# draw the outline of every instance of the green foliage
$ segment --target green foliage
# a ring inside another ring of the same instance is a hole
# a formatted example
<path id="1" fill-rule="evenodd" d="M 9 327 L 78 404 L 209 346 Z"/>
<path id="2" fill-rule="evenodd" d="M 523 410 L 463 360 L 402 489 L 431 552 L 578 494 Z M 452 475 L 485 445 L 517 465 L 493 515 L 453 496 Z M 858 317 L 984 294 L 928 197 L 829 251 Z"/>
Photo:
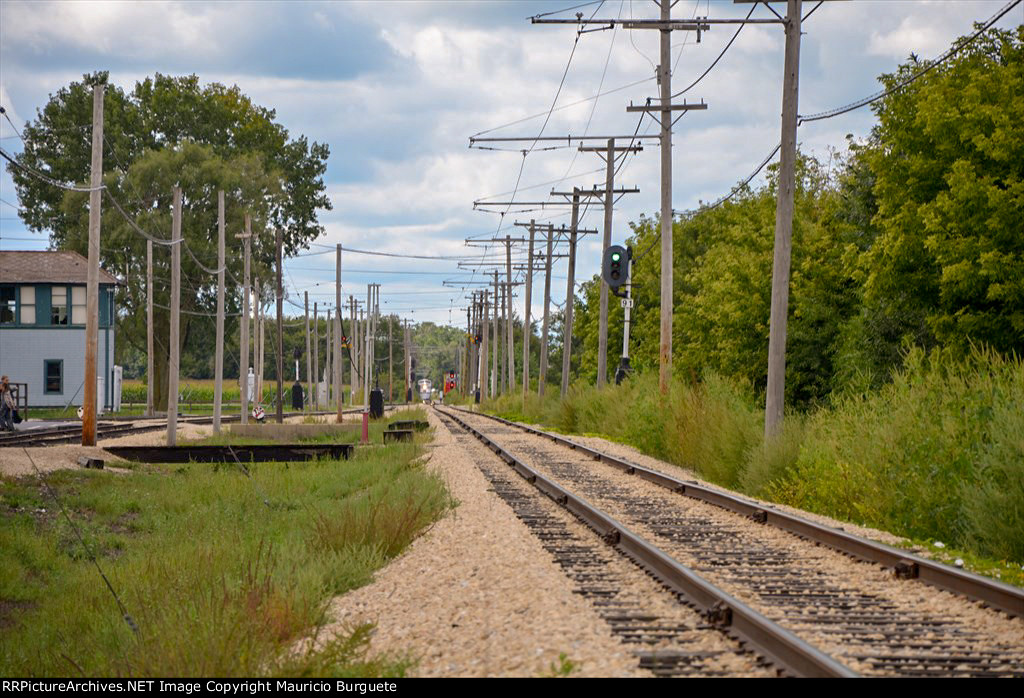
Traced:
<path id="1" fill-rule="evenodd" d="M 907 358 L 907 367 L 882 388 L 857 394 L 850 392 L 807 416 L 789 415 L 779 436 L 766 443 L 763 439 L 763 412 L 751 388 L 711 373 L 695 385 L 676 378 L 667 397 L 660 395 L 654 370 L 641 374 L 620 385 L 601 390 L 577 385 L 563 402 L 556 395 L 544 400 L 507 395 L 484 404 L 484 408 L 510 419 L 539 422 L 565 432 L 598 434 L 633 446 L 652 456 L 690 469 L 703 478 L 749 494 L 916 539 L 937 539 L 975 554 L 1024 563 L 1024 411 L 1024 362 L 978 349 L 962 360 L 945 351 L 926 354 L 914 349 Z"/>
<path id="2" fill-rule="evenodd" d="M 982 554 L 1018 560 L 1024 559 L 1024 485 L 1021 434 L 1024 426 L 1019 407 L 1024 396 L 1024 365 L 1017 359 L 1006 359 L 993 352 L 974 350 L 964 361 L 951 358 L 952 352 L 937 352 L 927 357 L 918 349 L 907 357 L 907 368 L 895 375 L 892 383 L 875 392 L 844 397 L 831 409 L 811 416 L 798 458 L 786 475 L 767 489 L 779 501 L 844 519 L 876 526 L 913 538 L 934 538 Z"/>
<path id="3" fill-rule="evenodd" d="M 990 30 L 955 58 L 931 71 L 911 86 L 886 97 L 876 108 L 878 120 L 866 158 L 875 177 L 874 193 L 878 208 L 874 221 L 881 233 L 864 259 L 866 300 L 873 312 L 883 315 L 918 344 L 938 343 L 965 356 L 974 341 L 1004 352 L 1024 347 L 1024 246 L 1019 223 L 1024 213 L 1024 117 L 1024 26 L 1012 31 Z M 881 79 L 887 87 L 924 67 L 913 59 Z"/>
<path id="4" fill-rule="evenodd" d="M 202 86 L 196 76 L 171 77 L 158 74 L 137 83 L 130 93 L 108 83 L 104 99 L 104 183 L 135 223 L 158 238 L 169 239 L 173 185 L 180 184 L 183 190 L 182 232 L 189 249 L 206 268 L 217 267 L 217 190 L 224 190 L 227 230 L 242 231 L 246 213 L 254 222 L 253 285 L 263 288 L 262 298 L 270 298 L 270 270 L 274 255 L 272 229 L 282 229 L 285 255 L 295 254 L 323 232 L 316 211 L 332 208 L 323 182 L 328 146 L 290 137 L 286 129 L 274 121 L 275 111 L 254 104 L 236 88 L 213 83 Z M 24 129 L 26 148 L 17 158 L 22 164 L 69 182 L 88 181 L 91 142 L 83 137 L 92 121 L 92 83 L 107 83 L 107 73 L 96 73 L 57 91 Z M 102 266 L 124 281 L 115 298 L 118 312 L 118 360 L 141 368 L 138 356 L 146 347 L 146 242 L 104 198 Z M 26 224 L 35 231 L 49 231 L 54 247 L 86 253 L 88 223 L 87 194 L 63 191 L 10 166 Z M 182 366 L 186 376 L 196 365 L 209 364 L 212 353 L 212 318 L 190 314 L 216 311 L 216 277 L 203 271 L 187 252 L 182 252 Z M 165 247 L 156 246 L 154 256 L 156 337 L 168 336 L 169 256 Z M 155 352 L 156 404 L 165 409 L 168 348 L 158 340 Z M 237 315 L 241 304 L 240 284 L 229 283 L 226 312 Z M 229 280 L 242 278 L 242 256 L 230 253 L 226 258 Z M 228 364 L 237 363 L 238 348 L 226 354 Z"/>
<path id="5" fill-rule="evenodd" d="M 327 621 L 327 604 L 332 597 L 369 581 L 373 573 L 451 505 L 441 480 L 416 465 L 421 446 L 402 444 L 359 450 L 342 466 L 332 460 L 249 466 L 259 490 L 235 468 L 197 464 L 167 468 L 140 466 L 129 476 L 89 471 L 61 471 L 47 475 L 100 557 L 100 562 L 140 629 L 138 636 L 129 630 L 81 546 L 34 478 L 0 480 L 0 624 L 0 672 L 5 675 L 174 676 L 333 676 L 402 675 L 411 662 L 402 656 L 376 656 L 368 650 L 370 626 L 352 627 L 327 642 L 309 643 L 302 641 Z M 375 512 L 373 529 L 343 526 L 368 510 Z M 264 506 L 262 492 L 267 492 L 272 506 Z"/>
<path id="6" fill-rule="evenodd" d="M 559 653 L 558 662 L 551 662 L 549 671 L 542 678 L 565 678 L 570 676 L 581 667 L 582 663 L 571 660 L 567 653 Z"/>

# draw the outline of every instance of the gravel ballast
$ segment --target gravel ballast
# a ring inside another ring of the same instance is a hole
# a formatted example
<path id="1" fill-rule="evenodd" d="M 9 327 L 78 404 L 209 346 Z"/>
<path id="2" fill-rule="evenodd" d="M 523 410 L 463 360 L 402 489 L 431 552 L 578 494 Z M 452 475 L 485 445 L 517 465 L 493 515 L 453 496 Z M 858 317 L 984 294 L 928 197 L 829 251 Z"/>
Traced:
<path id="1" fill-rule="evenodd" d="M 969 661 L 981 654 L 992 657 L 993 672 L 1018 672 L 1024 670 L 1024 658 L 1024 621 L 982 608 L 979 604 L 916 582 L 901 582 L 878 566 L 855 562 L 845 556 L 773 528 L 756 524 L 719 508 L 672 493 L 544 439 L 482 417 L 469 417 L 467 421 L 526 462 L 601 508 L 734 595 L 791 628 L 853 668 L 868 673 L 907 673 L 908 666 L 893 667 L 873 659 L 878 651 L 887 658 L 905 655 L 915 657 L 939 656 L 941 660 L 921 659 L 929 667 L 962 655 L 968 660 L 950 670 L 970 672 Z M 880 642 L 881 637 L 903 637 L 896 645 Z M 866 623 L 876 631 L 856 627 Z M 775 576 L 761 577 L 767 571 Z"/>
<path id="2" fill-rule="evenodd" d="M 618 642 L 586 601 L 573 592 L 573 586 L 530 531 L 494 493 L 466 450 L 460 447 L 453 436 L 432 413 L 428 416 L 436 434 L 426 466 L 442 476 L 459 506 L 418 539 L 400 557 L 378 572 L 373 583 L 335 599 L 331 611 L 339 629 L 356 622 L 375 622 L 377 626 L 372 645 L 374 652 L 408 653 L 418 661 L 412 675 L 466 677 L 505 676 L 532 677 L 550 674 L 560 665 L 562 653 L 575 665 L 572 676 L 644 676 L 629 650 Z"/>

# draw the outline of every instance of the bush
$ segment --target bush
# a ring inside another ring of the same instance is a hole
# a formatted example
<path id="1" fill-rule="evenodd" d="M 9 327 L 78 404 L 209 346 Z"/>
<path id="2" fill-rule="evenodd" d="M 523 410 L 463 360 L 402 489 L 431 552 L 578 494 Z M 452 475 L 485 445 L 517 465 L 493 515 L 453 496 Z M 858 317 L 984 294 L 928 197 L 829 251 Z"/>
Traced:
<path id="1" fill-rule="evenodd" d="M 484 403 L 484 408 L 510 419 L 545 424 L 566 432 L 598 434 L 635 447 L 649 455 L 693 470 L 707 480 L 751 494 L 855 523 L 877 527 L 915 539 L 937 539 L 976 554 L 1024 561 L 1024 366 L 1020 360 L 977 349 L 965 359 L 913 349 L 890 383 L 876 390 L 847 386 L 828 406 L 808 415 L 788 414 L 781 435 L 766 443 L 763 438 L 763 408 L 751 389 L 708 372 L 696 386 L 676 379 L 667 398 L 659 393 L 656 373 L 638 374 L 621 385 L 598 388 L 576 384 L 563 402 L 556 393 L 542 400 L 533 395 L 502 396 Z"/>

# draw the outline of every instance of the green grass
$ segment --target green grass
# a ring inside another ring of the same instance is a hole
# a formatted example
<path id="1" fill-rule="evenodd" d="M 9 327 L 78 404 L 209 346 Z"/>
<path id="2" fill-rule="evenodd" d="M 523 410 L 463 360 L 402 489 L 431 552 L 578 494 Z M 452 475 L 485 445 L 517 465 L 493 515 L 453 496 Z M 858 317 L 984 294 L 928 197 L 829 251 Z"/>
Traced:
<path id="1" fill-rule="evenodd" d="M 400 675 L 411 665 L 409 656 L 375 656 L 369 647 L 370 626 L 351 627 L 329 642 L 301 642 L 323 627 L 330 598 L 368 582 L 374 572 L 453 505 L 441 480 L 416 465 L 426 435 L 415 442 L 357 450 L 352 460 L 250 465 L 251 482 L 237 468 L 223 465 L 139 466 L 128 476 L 99 471 L 57 471 L 45 477 L 56 488 L 140 630 L 133 634 L 76 537 L 35 478 L 0 479 L 0 676 L 215 676 L 312 675 L 357 676 Z"/>
<path id="2" fill-rule="evenodd" d="M 782 435 L 764 442 L 762 400 L 747 388 L 710 374 L 696 385 L 677 380 L 666 397 L 658 392 L 656 374 L 637 375 L 622 385 L 604 389 L 576 385 L 566 399 L 505 396 L 484 403 L 483 409 L 510 419 L 541 424 L 566 433 L 591 433 L 634 446 L 646 454 L 690 469 L 709 481 L 755 496 L 862 525 L 883 529 L 911 540 L 939 540 L 960 552 L 967 569 L 1020 582 L 1019 571 L 1024 560 L 1024 381 L 1024 362 L 976 350 L 968 359 L 955 361 L 939 353 L 927 356 L 917 351 L 906 356 L 905 368 L 880 390 L 834 397 L 833 403 L 808 414 L 787 414 Z"/>
<path id="3" fill-rule="evenodd" d="M 400 410 L 380 420 L 370 420 L 368 432 L 368 436 L 370 444 L 381 444 L 383 440 L 383 432 L 387 431 L 387 425 L 397 421 L 414 420 L 427 421 L 427 416 L 423 407 Z M 296 440 L 305 443 L 358 443 L 361 439 L 360 422 L 345 422 L 346 429 L 311 437 L 304 437 Z M 257 445 L 279 443 L 271 439 L 254 437 L 244 437 L 233 435 L 228 430 L 218 435 L 201 438 L 190 442 L 205 445 Z M 312 423 L 323 423 L 321 420 L 307 420 Z"/>

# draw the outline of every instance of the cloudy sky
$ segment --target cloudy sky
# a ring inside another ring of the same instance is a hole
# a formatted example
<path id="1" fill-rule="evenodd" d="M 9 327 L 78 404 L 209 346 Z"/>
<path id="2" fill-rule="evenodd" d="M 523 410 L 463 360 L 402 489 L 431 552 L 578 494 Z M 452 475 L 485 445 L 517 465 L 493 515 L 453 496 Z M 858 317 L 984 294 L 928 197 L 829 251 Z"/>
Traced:
<path id="1" fill-rule="evenodd" d="M 656 95 L 657 32 L 619 29 L 582 34 L 571 58 L 576 32 L 572 26 L 532 25 L 527 17 L 571 7 L 573 1 L 460 2 L 60 2 L 1 0 L 0 5 L 0 101 L 20 129 L 57 89 L 93 70 L 109 70 L 112 81 L 127 90 L 151 74 L 197 74 L 203 81 L 236 84 L 257 103 L 273 108 L 291 133 L 329 144 L 332 151 L 325 180 L 335 209 L 320 216 L 328 231 L 317 243 L 393 253 L 446 256 L 496 254 L 496 248 L 466 248 L 466 237 L 488 238 L 498 232 L 502 216 L 473 210 L 473 200 L 510 197 L 519 179 L 518 200 L 547 200 L 550 189 L 603 184 L 602 162 L 593 154 L 566 148 L 522 154 L 468 149 L 470 135 L 511 136 L 571 135 L 632 135 L 638 122 L 624 107 Z M 778 142 L 784 33 L 778 25 L 746 26 L 715 69 L 686 98 L 707 101 L 709 110 L 692 112 L 677 124 L 674 143 L 673 206 L 680 211 L 717 198 L 750 173 Z M 913 53 L 931 58 L 1005 5 L 1005 0 L 854 0 L 825 3 L 805 22 L 801 61 L 800 114 L 809 114 L 851 102 L 880 89 L 876 79 Z M 384 308 L 418 320 L 465 323 L 463 288 L 481 280 L 481 270 L 461 271 L 455 261 L 378 257 L 346 254 L 343 292 L 365 296 L 365 283 L 381 282 Z M 617 184 L 641 188 L 617 204 L 613 240 L 625 239 L 629 221 L 658 210 L 659 158 L 654 142 L 622 166 Z M 736 29 L 717 25 L 700 37 L 682 32 L 673 33 L 673 91 L 693 82 L 720 53 Z M 802 149 L 828 160 L 830 148 L 843 148 L 846 134 L 866 135 L 873 120 L 867 107 L 838 118 L 805 125 L 798 134 Z M 293 299 L 305 292 L 325 303 L 332 297 L 333 254 L 295 259 L 286 264 Z M 16 194 L 6 170 L 0 177 L 0 249 L 46 249 L 46 236 L 28 232 L 18 219 Z M 554 16 L 657 17 L 657 6 L 649 0 L 617 0 L 583 6 Z M 750 6 L 707 0 L 677 0 L 672 17 L 743 17 Z M 569 221 L 561 210 L 513 212 L 505 216 L 501 235 L 516 220 Z M 582 247 L 578 276 L 589 277 L 599 266 L 597 235 Z M 1 121 L 0 147 L 18 153 L 22 144 L 8 123 Z M 565 260 L 555 269 L 554 302 L 564 302 Z M 1011 27 L 1024 22 L 1022 5 L 1003 18 L 998 26 Z M 591 208 L 583 224 L 599 228 L 603 214 Z M 762 5 L 753 17 L 772 17 Z M 649 118 L 640 133 L 656 130 Z"/>

